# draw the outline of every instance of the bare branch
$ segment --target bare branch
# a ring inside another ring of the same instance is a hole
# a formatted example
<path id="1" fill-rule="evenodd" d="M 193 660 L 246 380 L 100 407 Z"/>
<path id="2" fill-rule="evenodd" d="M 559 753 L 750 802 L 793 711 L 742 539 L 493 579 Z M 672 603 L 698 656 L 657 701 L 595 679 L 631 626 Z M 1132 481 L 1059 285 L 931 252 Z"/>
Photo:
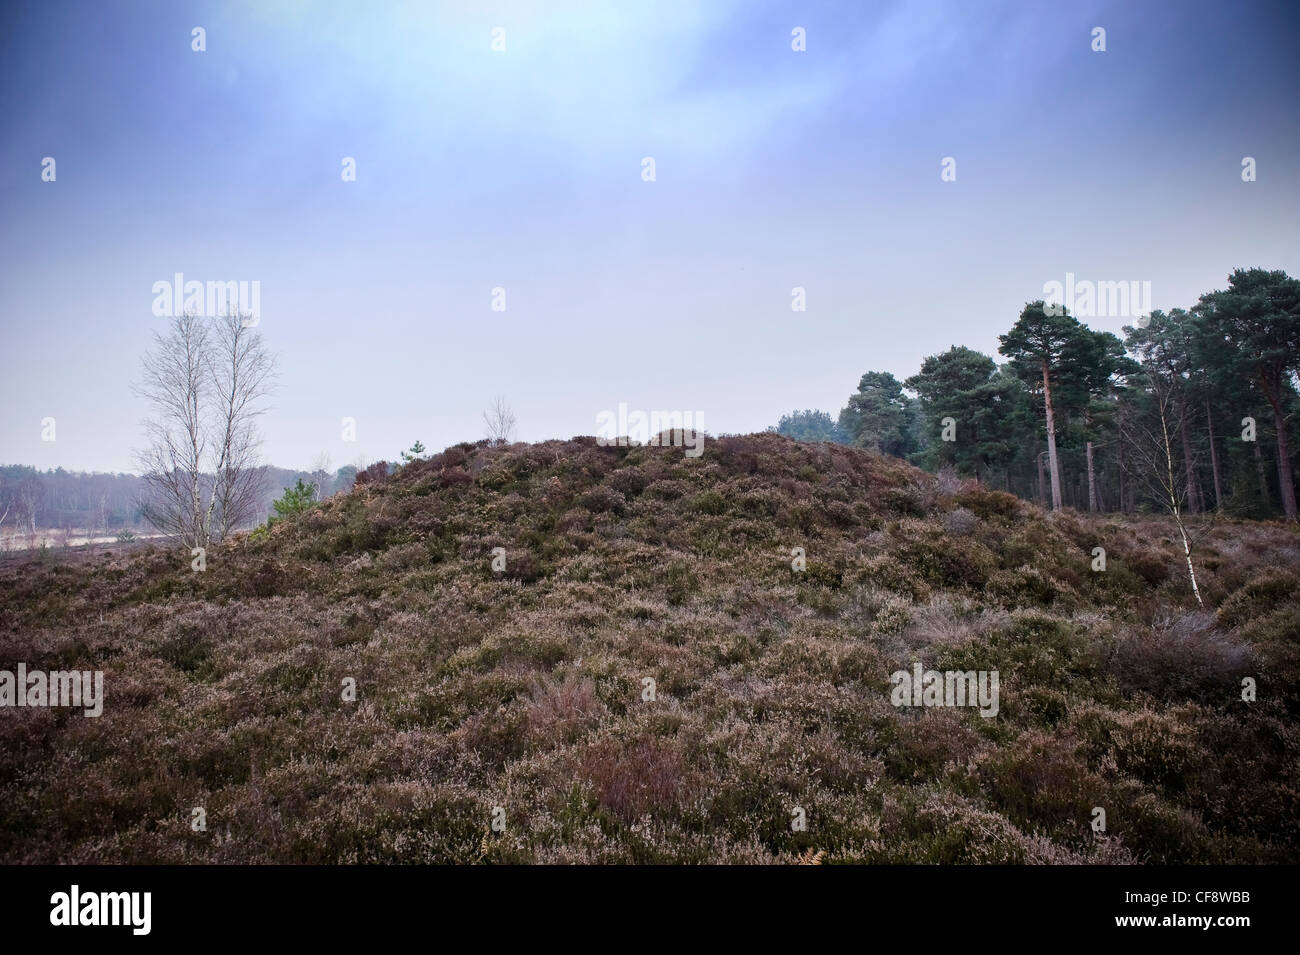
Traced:
<path id="1" fill-rule="evenodd" d="M 509 444 L 513 436 L 517 421 L 513 412 L 503 397 L 498 396 L 483 415 L 486 431 L 486 437 L 493 446 Z"/>

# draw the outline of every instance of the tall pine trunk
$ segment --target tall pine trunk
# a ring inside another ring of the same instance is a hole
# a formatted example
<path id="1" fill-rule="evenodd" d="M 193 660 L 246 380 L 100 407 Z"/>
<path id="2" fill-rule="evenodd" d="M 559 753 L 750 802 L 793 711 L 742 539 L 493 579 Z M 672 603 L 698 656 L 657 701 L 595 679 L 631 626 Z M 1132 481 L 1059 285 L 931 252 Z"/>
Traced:
<path id="1" fill-rule="evenodd" d="M 1099 510 L 1095 475 L 1093 445 L 1093 441 L 1088 441 L 1086 445 L 1087 471 L 1089 511 L 1094 512 Z"/>
<path id="2" fill-rule="evenodd" d="M 1266 509 L 1271 509 L 1271 496 L 1269 492 L 1265 467 L 1261 448 L 1257 440 L 1253 444 L 1253 452 L 1260 489 L 1261 498 L 1263 505 Z"/>
<path id="3" fill-rule="evenodd" d="M 1284 514 L 1288 522 L 1297 522 L 1297 510 L 1293 474 L 1291 465 L 1285 418 L 1277 390 L 1265 388 L 1266 393 L 1274 414 L 1276 434 L 1278 475 Z"/>
<path id="4" fill-rule="evenodd" d="M 1121 437 L 1117 445 L 1118 459 L 1118 504 L 1120 513 L 1128 513 L 1129 511 L 1125 478 L 1126 468 L 1126 463 L 1124 451 L 1123 430 L 1125 426 L 1122 409 L 1121 411 L 1119 425 Z"/>
<path id="5" fill-rule="evenodd" d="M 1223 499 L 1220 460 L 1217 453 L 1212 410 L 1208 396 L 1205 402 L 1211 464 L 1215 497 L 1215 509 L 1221 512 Z"/>
<path id="6" fill-rule="evenodd" d="M 1048 362 L 1044 359 L 1041 363 L 1044 387 L 1047 437 L 1053 508 L 1054 512 L 1062 508 L 1062 499 L 1059 467 L 1056 444 L 1054 424 L 1054 412 L 1052 402 Z"/>
<path id="7" fill-rule="evenodd" d="M 1179 425 L 1180 439 L 1184 461 L 1187 509 L 1189 513 L 1197 513 L 1201 510 L 1189 434 L 1188 421 L 1184 403 L 1179 399 Z"/>

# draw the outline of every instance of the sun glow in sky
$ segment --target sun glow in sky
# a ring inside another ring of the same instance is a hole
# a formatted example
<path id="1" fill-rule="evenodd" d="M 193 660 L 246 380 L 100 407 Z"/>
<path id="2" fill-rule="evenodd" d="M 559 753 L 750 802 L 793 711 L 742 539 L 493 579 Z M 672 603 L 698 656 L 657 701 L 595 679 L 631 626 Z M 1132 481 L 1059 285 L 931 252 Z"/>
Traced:
<path id="1" fill-rule="evenodd" d="M 262 333 L 280 358 L 281 384 L 264 422 L 266 460 L 299 468 L 326 451 L 335 465 L 393 457 L 417 438 L 432 449 L 484 436 L 480 414 L 497 394 L 514 406 L 522 440 L 595 433 L 598 414 L 619 405 L 695 411 L 711 433 L 759 431 L 796 406 L 837 411 L 867 369 L 910 375 L 924 356 L 959 343 L 991 353 L 1024 304 L 1070 272 L 1089 280 L 1150 280 L 1154 307 L 1188 306 L 1241 265 L 1296 270 L 1300 254 L 1296 16 L 1287 3 L 702 3 L 8 3 L 1 14 L 0 282 L 5 306 L 0 335 L 0 462 L 101 470 L 129 470 L 146 408 L 130 387 L 155 330 L 152 284 L 173 277 L 261 282 Z M 1258 182 L 1240 181 L 1243 156 L 1258 159 Z M 358 420 L 357 442 L 340 441 L 340 418 Z M 940 182 L 942 157 L 956 157 L 957 181 Z M 1091 51 L 1090 30 L 1107 28 L 1108 51 Z M 807 289 L 807 312 L 791 312 L 792 287 Z M 792 28 L 806 29 L 807 52 L 791 51 Z M 41 160 L 57 159 L 57 181 L 41 181 Z M 58 420 L 57 441 L 41 441 L 43 418 Z M 356 182 L 340 180 L 343 157 L 356 159 Z M 507 290 L 506 312 L 489 308 L 496 287 Z M 206 30 L 206 51 L 191 50 L 193 27 Z M 655 158 L 656 181 L 642 181 L 643 158 Z"/>

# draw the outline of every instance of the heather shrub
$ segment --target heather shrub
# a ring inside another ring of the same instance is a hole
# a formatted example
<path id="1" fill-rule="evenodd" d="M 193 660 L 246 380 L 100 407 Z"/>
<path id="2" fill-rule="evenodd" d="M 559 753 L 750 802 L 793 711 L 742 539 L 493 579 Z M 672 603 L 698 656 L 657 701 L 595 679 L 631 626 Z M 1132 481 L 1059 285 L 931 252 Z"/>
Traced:
<path id="1" fill-rule="evenodd" d="M 1125 551 L 1120 558 L 1123 564 L 1132 570 L 1148 585 L 1157 586 L 1169 579 L 1174 569 L 1168 555 L 1159 553 L 1149 549 L 1140 547 L 1132 550 Z"/>
<path id="2" fill-rule="evenodd" d="M 999 570 L 993 573 L 987 583 L 987 594 L 1001 606 L 1010 609 L 1042 607 L 1051 605 L 1056 601 L 1059 591 L 1058 585 L 1038 569 L 1026 564 L 1019 567 Z"/>
<path id="3" fill-rule="evenodd" d="M 355 485 L 360 486 L 379 483 L 387 478 L 391 469 L 389 463 L 385 461 L 378 461 L 358 472 L 355 479 Z"/>
<path id="4" fill-rule="evenodd" d="M 625 501 L 624 495 L 610 487 L 599 486 L 578 497 L 578 503 L 587 510 L 594 513 L 621 512 Z"/>
<path id="5" fill-rule="evenodd" d="M 1019 725 L 1031 725 L 1054 729 L 1067 717 L 1070 705 L 1069 697 L 1063 690 L 1035 685 L 1024 687 L 1012 687 L 1002 693 L 1000 713 Z"/>
<path id="6" fill-rule="evenodd" d="M 902 632 L 912 620 L 912 602 L 905 597 L 894 594 L 888 594 L 876 605 L 872 622 L 872 630 L 878 634 L 890 634 Z"/>
<path id="7" fill-rule="evenodd" d="M 670 605 L 677 606 L 686 602 L 689 597 L 699 589 L 699 581 L 689 564 L 681 560 L 675 560 L 669 564 L 666 571 L 667 599 Z"/>
<path id="8" fill-rule="evenodd" d="M 979 765 L 978 776 L 990 800 L 1016 825 L 1029 829 L 1039 829 L 1062 836 L 1067 845 L 1080 846 L 1090 829 L 1091 810 L 1105 791 L 1104 783 L 1075 752 L 1073 741 L 1037 731 L 1026 731 L 1011 745 L 990 753 Z"/>
<path id="9" fill-rule="evenodd" d="M 671 808 L 680 794 L 684 773 L 681 757 L 671 742 L 648 736 L 642 736 L 631 740 L 603 739 L 583 749 L 579 758 L 579 772 L 591 785 L 600 806 L 625 823 L 629 823 L 648 813 L 659 814 Z"/>
<path id="10" fill-rule="evenodd" d="M 861 563 L 856 579 L 859 584 L 882 588 L 916 601 L 928 600 L 933 590 L 913 566 L 900 560 L 892 554 L 879 554 L 869 558 Z"/>
<path id="11" fill-rule="evenodd" d="M 639 495 L 649 484 L 650 480 L 644 470 L 635 466 L 628 466 L 611 472 L 606 479 L 607 486 L 629 498 Z"/>
<path id="12" fill-rule="evenodd" d="M 1202 864 L 1217 861 L 1218 847 L 1208 836 L 1200 818 L 1194 813 L 1170 803 L 1154 793 L 1137 790 L 1132 785 L 1117 789 L 1114 803 L 1119 812 L 1108 812 L 1108 830 L 1112 836 L 1122 839 L 1141 863 L 1158 865 L 1185 864 Z"/>
<path id="13" fill-rule="evenodd" d="M 448 738 L 465 750 L 473 753 L 486 766 L 499 769 L 525 752 L 528 747 L 528 738 L 531 727 L 530 717 L 519 706 L 503 706 L 491 714 L 481 712 L 470 714 Z"/>
<path id="14" fill-rule="evenodd" d="M 673 479 L 659 479 L 647 486 L 646 492 L 649 496 L 664 501 L 674 501 L 684 496 L 690 489 L 690 484 L 685 481 Z"/>
<path id="15" fill-rule="evenodd" d="M 723 513 L 727 507 L 726 499 L 722 494 L 715 491 L 706 491 L 696 494 L 692 501 L 692 508 L 701 514 L 718 515 Z"/>
<path id="16" fill-rule="evenodd" d="M 924 580 L 939 587 L 980 588 L 987 583 L 996 566 L 991 554 L 980 543 L 963 538 L 955 539 L 927 534 L 923 538 L 903 541 L 896 550 L 897 557 L 912 566 Z"/>
<path id="17" fill-rule="evenodd" d="M 1238 637 L 1252 645 L 1254 657 L 1261 670 L 1259 682 L 1268 695 L 1280 698 L 1293 716 L 1300 711 L 1300 606 L 1293 604 L 1281 608 L 1268 615 L 1258 616 L 1237 630 Z"/>
<path id="18" fill-rule="evenodd" d="M 1218 609 L 1218 618 L 1225 626 L 1236 627 L 1248 623 L 1257 617 L 1266 615 L 1283 602 L 1300 602 L 1300 577 L 1287 570 L 1269 568 L 1251 579 L 1247 584 L 1233 593 Z"/>
<path id="19" fill-rule="evenodd" d="M 1016 611 L 1011 616 L 1007 626 L 994 632 L 990 636 L 948 649 L 943 659 L 945 668 L 965 670 L 1000 670 L 1003 683 L 1036 684 L 1054 688 L 1089 686 L 1097 675 L 1097 657 L 1091 642 L 1070 622 L 1040 611 Z"/>
<path id="20" fill-rule="evenodd" d="M 738 502 L 741 513 L 747 516 L 769 520 L 778 514 L 782 505 L 782 500 L 780 496 L 770 490 L 760 489 L 745 494 Z"/>
<path id="21" fill-rule="evenodd" d="M 899 721 L 897 734 L 884 756 L 884 764 L 892 778 L 908 782 L 937 780 L 948 768 L 963 767 L 982 747 L 981 737 L 967 725 L 964 719 L 948 710 L 927 710 L 915 718 L 904 718 Z"/>
<path id="22" fill-rule="evenodd" d="M 1145 692 L 1163 699 L 1228 700 L 1239 694 L 1241 677 L 1249 674 L 1252 665 L 1249 648 L 1217 630 L 1213 615 L 1201 612 L 1164 615 L 1146 630 L 1127 629 L 1116 636 L 1110 646 L 1103 649 L 1106 669 L 1126 692 Z"/>
<path id="23" fill-rule="evenodd" d="M 961 645 L 985 636 L 996 629 L 1007 626 L 1007 614 L 980 608 L 971 598 L 942 598 L 934 599 L 912 610 L 909 625 L 904 634 L 906 645 L 911 651 Z"/>
<path id="24" fill-rule="evenodd" d="M 1002 567 L 1030 566 L 1053 577 L 1061 564 L 1080 561 L 1082 556 L 1076 556 L 1072 549 L 1068 550 L 1063 540 L 1056 531 L 1046 520 L 1020 523 L 1004 540 L 1001 551 L 1003 558 Z"/>
<path id="25" fill-rule="evenodd" d="M 875 861 L 887 864 L 965 865 L 972 864 L 1023 864 L 1031 861 L 1030 851 L 1043 852 L 1040 844 L 1031 843 L 1027 837 L 1002 815 L 979 807 L 963 796 L 941 791 L 929 791 L 921 798 L 906 801 L 886 800 L 882 814 L 880 843 Z"/>
<path id="26" fill-rule="evenodd" d="M 944 534 L 955 537 L 965 537 L 973 533 L 978 525 L 979 521 L 975 514 L 963 507 L 958 508 L 944 515 L 943 520 Z"/>
<path id="27" fill-rule="evenodd" d="M 155 656 L 194 678 L 201 678 L 208 671 L 212 656 L 213 647 L 211 638 L 204 634 L 180 632 L 164 637 L 155 647 Z"/>
<path id="28" fill-rule="evenodd" d="M 527 710 L 528 727 L 531 733 L 549 745 L 572 741 L 583 730 L 592 724 L 605 709 L 597 697 L 594 683 L 581 677 L 577 672 L 570 671 L 558 679 L 552 677 L 536 681 L 533 685 Z"/>
<path id="29" fill-rule="evenodd" d="M 940 468 L 934 477 L 934 492 L 941 498 L 946 499 L 958 494 L 967 486 L 968 481 L 962 478 L 954 468 L 946 466 Z"/>
<path id="30" fill-rule="evenodd" d="M 816 561 L 809 561 L 803 574 L 804 578 L 810 583 L 834 589 L 842 588 L 843 582 L 843 571 L 827 564 Z"/>
<path id="31" fill-rule="evenodd" d="M 438 477 L 441 484 L 444 488 L 470 484 L 473 480 L 469 474 L 464 468 L 457 466 L 449 466 L 443 468 L 439 473 Z"/>
<path id="32" fill-rule="evenodd" d="M 760 435 L 711 439 L 697 461 L 670 447 L 599 448 L 592 438 L 500 447 L 466 443 L 361 483 L 253 540 L 241 536 L 209 553 L 207 573 L 190 573 L 183 549 L 153 547 L 90 562 L 0 555 L 0 658 L 32 665 L 105 669 L 108 704 L 100 720 L 29 708 L 0 721 L 0 855 L 4 862 L 331 863 L 792 863 L 820 851 L 825 862 L 1077 864 L 1147 862 L 1290 863 L 1300 858 L 1300 602 L 1295 595 L 1296 533 L 1280 526 L 1224 519 L 1204 528 L 1196 552 L 1209 612 L 1198 612 L 1182 577 L 1177 532 L 1160 516 L 1055 515 L 970 482 L 936 481 L 883 454 Z M 926 668 L 1000 671 L 999 715 L 982 719 L 974 709 L 893 707 L 888 674 L 920 660 Z M 178 806 L 207 805 L 215 836 L 192 832 Z M 1090 549 L 1107 547 L 1108 571 L 1092 573 Z M 487 828 L 495 805 L 509 812 L 505 834 Z M 1091 831 L 1091 808 L 1107 808 L 1107 833 Z M 506 571 L 491 571 L 491 548 L 506 548 Z M 790 569 L 793 546 L 806 548 L 805 572 Z M 791 831 L 793 807 L 805 810 L 808 831 Z M 1254 678 L 1259 698 L 1242 701 L 1241 680 Z M 356 678 L 356 700 L 341 697 L 344 678 Z"/>
<path id="33" fill-rule="evenodd" d="M 911 483 L 902 487 L 890 489 L 886 496 L 886 504 L 890 510 L 903 516 L 923 518 L 931 514 L 936 507 L 938 496 L 937 490 L 931 485 Z"/>
<path id="34" fill-rule="evenodd" d="M 1111 739 L 1111 751 L 1118 771 L 1165 789 L 1182 789 L 1184 776 L 1195 767 L 1199 755 L 1192 741 L 1192 731 L 1190 727 L 1150 712 L 1140 711 L 1120 716 L 1112 728 Z"/>
<path id="35" fill-rule="evenodd" d="M 1012 494 L 989 489 L 982 485 L 972 484 L 964 487 L 956 494 L 955 499 L 959 505 L 975 514 L 979 519 L 1005 525 L 1020 515 L 1023 507 L 1022 502 Z"/>
<path id="36" fill-rule="evenodd" d="M 429 563 L 430 553 L 428 546 L 424 543 L 410 543 L 392 547 L 382 553 L 373 565 L 386 572 L 406 570 L 419 567 Z M 370 566 L 367 562 L 360 569 Z"/>
<path id="37" fill-rule="evenodd" d="M 416 864 L 432 862 L 466 864 L 480 860 L 486 828 L 478 822 L 489 817 L 490 806 L 477 799 L 463 786 L 452 784 L 406 783 L 371 788 L 363 794 L 351 795 L 344 789 L 338 795 L 351 797 L 338 801 L 356 807 L 346 816 L 326 810 L 307 834 L 306 844 L 327 846 L 327 853 L 309 861 L 327 864 Z"/>
<path id="38" fill-rule="evenodd" d="M 270 559 L 265 559 L 249 577 L 247 585 L 247 590 L 256 596 L 264 598 L 275 596 L 285 589 L 286 581 L 282 568 L 278 563 Z"/>

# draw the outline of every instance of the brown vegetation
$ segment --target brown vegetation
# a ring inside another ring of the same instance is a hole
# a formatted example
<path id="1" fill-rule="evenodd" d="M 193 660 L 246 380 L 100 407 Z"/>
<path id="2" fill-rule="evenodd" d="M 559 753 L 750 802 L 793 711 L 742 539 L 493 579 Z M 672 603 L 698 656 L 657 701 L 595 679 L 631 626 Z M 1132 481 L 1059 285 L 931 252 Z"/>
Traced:
<path id="1" fill-rule="evenodd" d="M 12 559 L 0 567 L 0 668 L 103 669 L 107 700 L 98 720 L 62 709 L 0 709 L 0 858 L 10 862 L 1294 862 L 1300 859 L 1300 534 L 1284 525 L 1222 520 L 1202 532 L 1197 568 L 1206 612 L 1190 598 L 1176 528 L 1166 519 L 1046 513 L 1007 494 L 929 476 L 897 460 L 840 446 L 806 445 L 771 434 L 711 440 L 698 460 L 670 447 L 598 447 L 592 438 L 509 446 L 461 445 L 398 469 L 365 471 L 357 489 L 274 526 L 261 542 L 239 537 L 209 551 L 206 573 L 191 572 L 189 551 L 155 549 L 73 563 Z M 1002 706 L 991 720 L 970 709 L 895 709 L 888 675 L 919 658 L 930 669 L 999 670 Z M 1093 807 L 1106 808 L 1107 832 L 1091 830 Z M 1258 701 L 1242 701 L 1242 678 L 1257 681 Z M 206 808 L 207 832 L 190 827 L 194 807 Z M 1106 572 L 1091 570 L 1095 546 L 1107 550 Z M 791 830 L 794 807 L 805 810 L 807 831 Z M 504 808 L 505 831 L 490 830 L 494 807 Z M 794 547 L 805 548 L 806 570 L 792 569 Z M 495 547 L 505 548 L 506 569 L 491 569 Z M 345 679 L 356 680 L 356 702 L 342 698 Z"/>

